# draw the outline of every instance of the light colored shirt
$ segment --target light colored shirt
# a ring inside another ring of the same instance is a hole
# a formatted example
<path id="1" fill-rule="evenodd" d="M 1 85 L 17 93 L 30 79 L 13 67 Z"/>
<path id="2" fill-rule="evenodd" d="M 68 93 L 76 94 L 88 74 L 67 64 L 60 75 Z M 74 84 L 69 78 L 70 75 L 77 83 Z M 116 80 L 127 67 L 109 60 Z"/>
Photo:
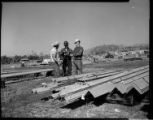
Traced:
<path id="1" fill-rule="evenodd" d="M 50 56 L 51 62 L 55 62 L 55 60 L 58 61 L 60 60 L 59 55 L 59 54 L 58 50 L 54 47 L 53 47 L 50 52 Z"/>

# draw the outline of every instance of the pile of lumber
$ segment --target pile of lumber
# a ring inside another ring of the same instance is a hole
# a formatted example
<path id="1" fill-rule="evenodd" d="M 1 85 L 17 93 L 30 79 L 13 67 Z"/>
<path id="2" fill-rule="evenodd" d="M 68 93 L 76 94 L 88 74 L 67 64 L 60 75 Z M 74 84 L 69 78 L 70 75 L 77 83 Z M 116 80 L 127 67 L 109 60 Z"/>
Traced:
<path id="1" fill-rule="evenodd" d="M 108 70 L 106 71 L 102 71 L 90 73 L 83 74 L 77 75 L 68 76 L 64 77 L 55 78 L 51 78 L 51 83 L 47 83 L 44 87 L 44 85 L 41 85 L 37 88 L 32 89 L 32 92 L 35 93 L 39 94 L 42 93 L 49 91 L 55 90 L 55 88 L 58 88 L 59 90 L 59 87 L 71 85 L 69 84 L 73 84 L 80 81 L 87 79 L 93 79 L 91 80 L 95 79 L 102 78 L 113 75 L 117 74 L 121 72 L 121 70 Z"/>
<path id="2" fill-rule="evenodd" d="M 52 98 L 56 99 L 59 98 L 64 100 L 68 103 L 70 103 L 76 100 L 81 99 L 86 99 L 86 95 L 89 93 L 95 98 L 96 98 L 105 94 L 110 93 L 115 89 L 117 89 L 121 94 L 125 94 L 127 93 L 134 88 L 134 89 L 138 91 L 139 94 L 143 94 L 147 92 L 149 89 L 149 66 L 145 66 L 127 71 L 114 71 L 116 70 L 108 71 L 100 71 L 96 73 L 91 73 L 74 76 L 57 78 L 53 79 L 53 82 L 44 87 L 43 86 L 38 88 L 33 89 L 33 92 L 36 93 L 41 93 L 47 91 L 56 91 L 56 93 L 53 93 L 51 94 Z M 60 86 L 60 84 L 64 81 L 68 81 L 73 79 L 75 79 L 75 82 L 70 84 L 66 84 L 66 83 Z"/>

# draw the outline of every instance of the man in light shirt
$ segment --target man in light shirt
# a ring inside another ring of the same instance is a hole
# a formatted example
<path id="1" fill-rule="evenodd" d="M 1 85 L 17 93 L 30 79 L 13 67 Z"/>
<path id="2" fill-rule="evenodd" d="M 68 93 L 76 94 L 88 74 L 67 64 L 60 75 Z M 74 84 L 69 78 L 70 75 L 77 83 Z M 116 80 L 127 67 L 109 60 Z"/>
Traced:
<path id="1" fill-rule="evenodd" d="M 53 64 L 54 69 L 55 71 L 55 76 L 58 77 L 60 76 L 60 70 L 61 60 L 60 60 L 58 48 L 59 48 L 59 42 L 55 42 L 54 44 L 53 42 L 53 47 L 50 52 L 50 57 L 51 61 Z"/>

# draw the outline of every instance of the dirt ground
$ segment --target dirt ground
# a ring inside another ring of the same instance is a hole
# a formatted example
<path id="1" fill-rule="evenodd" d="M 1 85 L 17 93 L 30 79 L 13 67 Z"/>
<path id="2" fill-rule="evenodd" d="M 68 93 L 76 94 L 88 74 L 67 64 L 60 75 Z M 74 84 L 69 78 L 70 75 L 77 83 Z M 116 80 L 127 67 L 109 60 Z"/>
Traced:
<path id="1" fill-rule="evenodd" d="M 60 101 L 51 99 L 44 101 L 45 100 L 40 100 L 36 94 L 32 94 L 32 89 L 35 88 L 41 84 L 39 83 L 46 82 L 50 82 L 52 78 L 53 77 L 49 77 L 47 78 L 34 80 L 21 82 L 12 84 L 9 84 L 5 89 L 1 89 L 1 108 L 2 114 L 1 112 L 2 117 L 6 117 L 33 118 L 82 118 L 129 118 L 134 119 L 132 118 L 141 119 L 147 119 L 148 111 L 148 105 L 141 103 L 137 105 L 133 106 L 128 106 L 120 104 L 113 104 L 106 101 L 102 99 L 98 99 L 98 100 L 91 103 L 86 104 L 84 101 L 79 101 L 72 103 L 74 104 L 67 105 L 64 103 Z M 107 63 L 101 62 L 92 64 L 88 64 L 84 65 L 84 73 L 91 72 L 100 71 L 98 70 L 119 69 L 130 69 L 147 65 L 149 64 L 149 60 L 141 60 L 139 61 L 130 61 L 126 62 L 122 61 L 109 62 Z"/>

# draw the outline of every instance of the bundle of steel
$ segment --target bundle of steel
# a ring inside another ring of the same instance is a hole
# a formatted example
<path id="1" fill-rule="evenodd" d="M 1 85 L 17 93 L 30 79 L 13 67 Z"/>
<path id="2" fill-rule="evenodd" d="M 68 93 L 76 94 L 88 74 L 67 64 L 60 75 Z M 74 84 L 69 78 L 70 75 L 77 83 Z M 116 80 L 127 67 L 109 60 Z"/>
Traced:
<path id="1" fill-rule="evenodd" d="M 69 86 L 67 86 L 60 91 L 59 93 L 53 94 L 53 97 L 57 97 L 58 96 L 62 97 L 68 102 L 70 102 L 81 97 L 81 96 L 85 96 L 89 91 L 94 97 L 97 97 L 106 93 L 108 93 L 112 91 L 116 86 L 119 82 L 133 79 L 132 83 L 133 82 L 134 83 L 132 87 L 136 88 L 140 94 L 145 92 L 141 92 L 141 88 L 146 89 L 147 92 L 148 82 L 143 88 L 142 84 L 141 87 L 136 81 L 141 79 L 141 80 L 146 78 L 146 81 L 149 81 L 147 80 L 149 77 L 149 68 L 148 66 L 144 66 L 146 67 L 137 68 L 130 71 L 126 71 L 122 73 L 108 77 L 105 77 L 105 78 L 92 81 L 86 82 L 86 84 L 79 84 L 77 83 L 73 85 Z M 140 86 L 140 89 L 137 88 L 136 87 L 136 83 L 138 87 L 139 86 Z"/>
<path id="2" fill-rule="evenodd" d="M 95 78 L 96 76 L 96 79 L 109 76 L 119 73 L 120 70 L 109 70 L 107 71 L 103 71 L 105 72 L 100 71 L 96 73 L 95 72 L 93 73 L 82 74 L 80 75 L 72 76 L 57 78 L 52 78 L 51 82 L 52 80 L 52 82 L 47 84 L 47 85 L 48 86 L 35 88 L 31 91 L 34 93 L 42 93 L 47 91 L 52 90 L 56 88 L 58 88 L 58 86 L 62 87 L 63 88 L 62 86 L 66 86 L 72 84 L 76 82 L 76 80 L 79 80 L 78 81 L 86 79 L 86 78 L 91 79 Z M 77 79 L 78 77 L 80 79 Z"/>
<path id="3" fill-rule="evenodd" d="M 83 82 L 88 81 L 94 80 L 97 79 L 95 80 L 102 78 L 110 76 L 123 72 L 124 71 L 118 70 L 115 71 L 113 70 L 109 71 L 107 71 L 97 75 L 98 74 L 94 74 L 90 76 L 86 76 L 78 79 L 77 80 L 81 82 L 82 80 Z"/>
<path id="4" fill-rule="evenodd" d="M 68 76 L 56 78 L 52 78 L 52 81 L 61 82 L 61 81 L 65 81 L 73 79 L 77 79 L 87 76 L 85 77 L 89 76 L 87 77 L 92 76 L 95 74 L 97 75 L 103 73 L 101 72 L 106 72 L 104 71 L 100 71 L 96 73 L 95 72 L 91 73 L 88 73 L 77 75 Z"/>

